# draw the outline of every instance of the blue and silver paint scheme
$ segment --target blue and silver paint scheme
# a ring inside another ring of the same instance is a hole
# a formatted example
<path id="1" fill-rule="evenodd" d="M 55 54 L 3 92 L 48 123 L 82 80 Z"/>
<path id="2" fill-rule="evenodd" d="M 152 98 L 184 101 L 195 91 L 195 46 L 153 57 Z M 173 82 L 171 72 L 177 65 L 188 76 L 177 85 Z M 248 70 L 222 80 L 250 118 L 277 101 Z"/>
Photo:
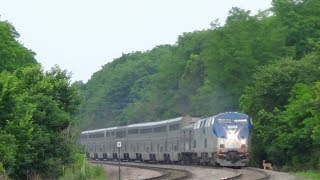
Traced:
<path id="1" fill-rule="evenodd" d="M 225 166 L 243 166 L 248 163 L 248 157 L 250 145 L 250 136 L 253 126 L 252 121 L 248 115 L 236 112 L 228 112 L 226 113 L 221 113 L 213 117 L 214 118 L 213 127 L 213 132 L 217 137 L 217 142 L 218 150 L 217 154 L 218 156 L 217 160 L 220 165 Z"/>

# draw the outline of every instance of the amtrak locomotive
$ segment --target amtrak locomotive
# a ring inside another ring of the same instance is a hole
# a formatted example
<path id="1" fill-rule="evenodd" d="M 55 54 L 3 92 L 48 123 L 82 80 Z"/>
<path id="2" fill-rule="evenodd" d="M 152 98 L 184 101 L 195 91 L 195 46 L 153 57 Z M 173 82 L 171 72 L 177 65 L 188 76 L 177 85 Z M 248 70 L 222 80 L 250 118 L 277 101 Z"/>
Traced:
<path id="1" fill-rule="evenodd" d="M 226 113 L 221 113 L 212 117 L 202 118 L 189 117 L 189 116 L 154 122 L 142 123 L 125 126 L 99 129 L 81 132 L 81 143 L 86 150 L 89 157 L 95 159 L 110 160 L 119 158 L 124 161 L 142 161 L 189 164 L 198 164 L 220 166 L 229 166 L 238 167 L 245 166 L 249 161 L 248 157 L 250 150 L 250 135 L 252 128 L 252 121 L 248 115 L 236 112 L 228 112 Z M 117 148 L 117 142 L 121 142 L 120 154 Z"/>

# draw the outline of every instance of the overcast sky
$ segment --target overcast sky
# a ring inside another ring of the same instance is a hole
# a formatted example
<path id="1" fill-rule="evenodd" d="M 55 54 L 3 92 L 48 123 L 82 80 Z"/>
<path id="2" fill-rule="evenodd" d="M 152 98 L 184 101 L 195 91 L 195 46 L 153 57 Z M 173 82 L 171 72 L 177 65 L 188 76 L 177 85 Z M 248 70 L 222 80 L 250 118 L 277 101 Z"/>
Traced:
<path id="1" fill-rule="evenodd" d="M 223 23 L 231 7 L 239 7 L 250 11 L 254 14 L 259 10 L 265 10 L 271 6 L 271 0 L 111 0 L 36 0 L 0 0 L 0 10 L 1 20 L 7 20 L 13 24 L 20 35 L 19 41 L 25 46 L 37 53 L 36 60 L 42 64 L 45 69 L 49 69 L 56 64 L 62 68 L 72 72 L 72 80 L 81 80 L 85 82 L 90 78 L 93 73 L 101 69 L 103 65 L 118 57 L 123 53 L 129 53 L 133 51 L 144 51 L 162 44 L 174 44 L 178 36 L 185 32 L 189 32 L 206 29 L 210 27 L 210 22 L 218 18 Z"/>

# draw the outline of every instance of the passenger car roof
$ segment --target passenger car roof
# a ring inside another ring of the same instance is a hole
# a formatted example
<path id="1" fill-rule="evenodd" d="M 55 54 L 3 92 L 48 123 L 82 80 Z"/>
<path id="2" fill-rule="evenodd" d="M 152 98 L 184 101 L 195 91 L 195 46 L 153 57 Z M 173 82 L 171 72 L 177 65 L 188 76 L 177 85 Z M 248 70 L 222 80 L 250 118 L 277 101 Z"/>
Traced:
<path id="1" fill-rule="evenodd" d="M 128 124 L 127 128 L 142 127 L 152 126 L 166 124 L 174 122 L 177 122 L 183 119 L 183 117 L 179 117 L 177 118 L 171 119 L 159 121 L 153 122 L 141 123 L 129 125 Z"/>

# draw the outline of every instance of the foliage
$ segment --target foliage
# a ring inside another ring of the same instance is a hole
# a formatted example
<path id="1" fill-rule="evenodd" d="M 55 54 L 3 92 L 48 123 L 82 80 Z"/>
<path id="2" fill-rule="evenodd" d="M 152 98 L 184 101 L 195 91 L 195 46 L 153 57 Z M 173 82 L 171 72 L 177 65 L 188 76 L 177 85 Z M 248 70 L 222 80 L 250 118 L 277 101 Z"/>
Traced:
<path id="1" fill-rule="evenodd" d="M 36 63 L 36 61 L 34 57 L 35 53 L 30 50 L 29 50 L 22 45 L 16 40 L 19 36 L 18 32 L 15 29 L 13 25 L 6 21 L 0 21 L 0 72 L 4 70 L 12 72 L 16 69 L 19 68 L 23 66 L 31 65 Z"/>
<path id="2" fill-rule="evenodd" d="M 319 142 L 317 138 L 319 134 L 319 115 L 318 111 L 319 105 L 319 81 L 320 75 L 319 71 L 320 65 L 320 57 L 318 53 L 305 56 L 301 61 L 283 60 L 271 65 L 262 68 L 254 75 L 254 85 L 248 87 L 240 100 L 243 110 L 253 115 L 256 119 L 254 135 L 254 142 L 258 144 L 253 149 L 253 154 L 256 154 L 256 158 L 263 158 L 263 152 L 276 164 L 281 166 L 286 165 L 296 169 L 318 168 L 320 161 L 315 157 L 319 157 Z M 305 154 L 306 150 L 310 153 Z"/>
<path id="3" fill-rule="evenodd" d="M 295 48 L 295 57 L 298 59 L 311 52 L 314 51 L 315 46 L 313 42 L 319 40 L 320 26 L 319 22 L 320 18 L 320 10 L 319 12 L 320 5 L 318 0 L 273 0 L 273 5 L 274 11 L 277 16 L 280 20 L 280 22 L 286 31 L 286 45 L 291 46 Z"/>
<path id="4" fill-rule="evenodd" d="M 1 140 L 0 147 L 1 154 L 0 159 L 5 169 L 8 170 L 10 176 L 16 179 L 21 178 L 23 179 L 34 174 L 38 174 L 43 177 L 55 177 L 61 174 L 62 165 L 71 163 L 74 151 L 75 137 L 71 129 L 75 122 L 70 116 L 76 111 L 76 105 L 79 104 L 77 91 L 69 83 L 69 77 L 66 71 L 62 71 L 57 67 L 52 68 L 49 72 L 43 73 L 40 66 L 32 66 L 16 70 L 13 74 L 4 72 L 0 74 L 1 79 L 0 84 L 0 103 L 3 110 L 1 114 L 1 129 L 0 136 Z"/>

